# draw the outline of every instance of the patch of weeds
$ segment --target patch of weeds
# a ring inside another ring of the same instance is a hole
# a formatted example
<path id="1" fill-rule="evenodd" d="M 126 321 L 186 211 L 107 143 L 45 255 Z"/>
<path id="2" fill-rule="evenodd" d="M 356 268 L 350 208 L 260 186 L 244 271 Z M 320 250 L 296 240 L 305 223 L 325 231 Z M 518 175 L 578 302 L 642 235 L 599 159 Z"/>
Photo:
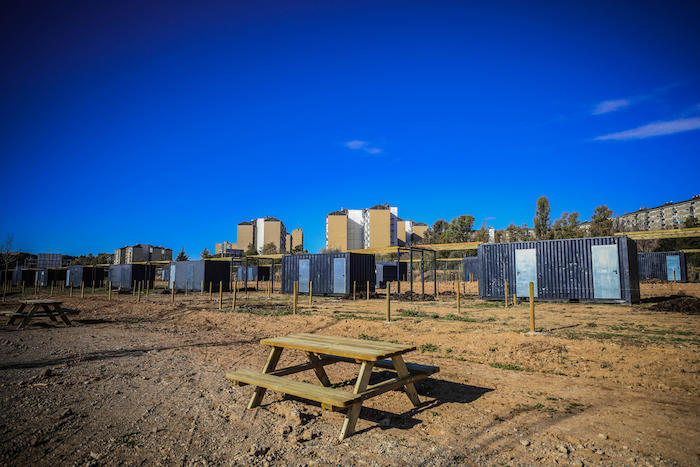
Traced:
<path id="1" fill-rule="evenodd" d="M 587 325 L 587 327 L 596 327 L 598 326 L 597 323 L 593 322 L 588 322 Z"/>
<path id="2" fill-rule="evenodd" d="M 446 348 L 445 351 L 448 355 L 449 354 L 452 352 L 452 349 L 450 348 Z"/>
<path id="3" fill-rule="evenodd" d="M 489 349 L 487 349 L 491 352 L 493 352 L 497 351 L 497 347 L 489 347 Z"/>
<path id="4" fill-rule="evenodd" d="M 538 410 L 544 407 L 541 403 L 540 403 L 533 405 L 529 405 L 519 404 L 514 408 L 511 411 L 512 414 L 517 414 L 535 410 Z"/>
<path id="5" fill-rule="evenodd" d="M 362 333 L 358 335 L 358 339 L 374 341 L 379 341 L 379 339 L 373 336 L 368 335 L 364 333 Z"/>
<path id="6" fill-rule="evenodd" d="M 449 320 L 467 322 L 479 322 L 479 320 L 472 318 L 467 317 L 453 314 L 449 314 L 444 317 L 445 320 Z"/>
<path id="7" fill-rule="evenodd" d="M 603 368 L 611 368 L 611 364 L 606 362 L 605 362 L 600 365 L 602 369 Z"/>
<path id="8" fill-rule="evenodd" d="M 546 397 L 546 400 L 552 401 L 556 401 L 560 399 L 559 398 L 553 397 Z"/>
<path id="9" fill-rule="evenodd" d="M 496 318 L 494 317 L 489 317 L 484 320 L 484 322 L 492 322 L 496 321 Z"/>
<path id="10" fill-rule="evenodd" d="M 517 365 L 511 364 L 507 364 L 496 362 L 490 362 L 489 365 L 490 366 L 494 368 L 510 370 L 517 371 L 523 371 L 525 370 L 521 367 Z"/>
<path id="11" fill-rule="evenodd" d="M 420 346 L 420 348 L 421 352 L 433 352 L 439 350 L 439 346 L 436 345 L 431 343 L 427 343 L 429 344 L 424 344 Z"/>

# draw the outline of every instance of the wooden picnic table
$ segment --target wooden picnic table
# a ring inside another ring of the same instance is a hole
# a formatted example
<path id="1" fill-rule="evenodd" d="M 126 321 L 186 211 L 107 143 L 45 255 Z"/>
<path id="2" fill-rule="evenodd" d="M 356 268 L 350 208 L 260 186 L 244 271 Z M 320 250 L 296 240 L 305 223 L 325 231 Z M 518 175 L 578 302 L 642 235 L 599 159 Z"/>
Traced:
<path id="1" fill-rule="evenodd" d="M 12 325 L 16 320 L 22 318 L 22 320 L 17 329 L 23 329 L 34 317 L 43 317 L 48 316 L 53 322 L 58 322 L 54 314 L 55 313 L 62 319 L 64 323 L 70 326 L 71 323 L 61 306 L 63 302 L 49 299 L 30 299 L 21 301 L 16 311 L 4 312 L 10 319 L 7 325 Z M 24 310 L 29 306 L 29 311 Z"/>
<path id="2" fill-rule="evenodd" d="M 229 380 L 239 385 L 251 384 L 256 386 L 248 406 L 249 409 L 259 406 L 267 389 L 274 390 L 298 397 L 319 402 L 324 409 L 333 410 L 347 410 L 339 439 L 344 439 L 353 433 L 364 400 L 374 397 L 388 391 L 402 388 L 414 406 L 418 406 L 420 402 L 414 383 L 439 371 L 439 367 L 404 362 L 402 355 L 415 350 L 416 346 L 323 335 L 303 333 L 261 340 L 261 344 L 271 346 L 271 351 L 261 373 L 250 370 L 238 370 L 226 375 Z M 361 365 L 352 393 L 341 389 L 333 388 L 323 366 L 340 362 L 355 363 Z M 306 353 L 309 362 L 280 369 L 275 369 L 284 348 L 300 350 Z M 368 385 L 373 367 L 396 371 L 396 377 L 372 385 Z M 313 369 L 322 386 L 289 379 L 283 376 Z"/>

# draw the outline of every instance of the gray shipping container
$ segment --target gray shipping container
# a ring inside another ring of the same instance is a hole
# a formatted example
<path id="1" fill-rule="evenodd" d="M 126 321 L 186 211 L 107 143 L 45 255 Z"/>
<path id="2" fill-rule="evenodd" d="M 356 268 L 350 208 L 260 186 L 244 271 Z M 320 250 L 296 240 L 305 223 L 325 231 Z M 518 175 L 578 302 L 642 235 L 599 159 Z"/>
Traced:
<path id="1" fill-rule="evenodd" d="M 212 291 L 219 292 L 219 284 L 221 281 L 223 291 L 229 291 L 231 262 L 226 261 L 198 260 L 192 261 L 180 261 L 171 263 L 170 272 L 169 287 L 178 290 L 201 291 L 204 283 L 204 290 L 208 292 L 210 282 Z"/>
<path id="2" fill-rule="evenodd" d="M 376 264 L 376 287 L 381 289 L 385 288 L 387 282 L 394 282 L 397 280 L 396 267 L 396 262 L 380 262 Z M 405 281 L 408 277 L 408 264 L 404 262 L 400 262 L 401 281 Z"/>
<path id="3" fill-rule="evenodd" d="M 462 281 L 469 281 L 471 276 L 471 281 L 478 281 L 479 275 L 480 265 L 480 261 L 478 256 L 473 257 L 465 257 L 462 262 L 463 270 Z"/>
<path id="4" fill-rule="evenodd" d="M 366 291 L 366 283 L 370 282 L 370 291 L 375 291 L 375 256 L 355 253 L 329 253 L 322 254 L 285 255 L 282 261 L 282 292 L 289 294 L 293 293 L 294 282 L 299 281 L 299 293 L 309 293 L 309 283 L 313 281 L 313 295 L 347 296 L 353 293 L 353 283 L 357 283 L 357 292 L 362 293 Z"/>
<path id="5" fill-rule="evenodd" d="M 138 284 L 143 281 L 148 281 L 151 287 L 155 279 L 155 267 L 150 265 L 136 264 L 109 265 L 109 275 L 108 280 L 112 282 L 112 288 L 131 291 L 135 280 Z"/>
<path id="6" fill-rule="evenodd" d="M 58 268 L 62 267 L 62 254 L 54 253 L 38 253 L 37 258 L 37 268 L 41 269 Z"/>
<path id="7" fill-rule="evenodd" d="M 687 273 L 686 258 L 683 252 L 676 251 L 674 252 L 650 252 L 646 253 L 642 252 L 638 253 L 639 275 L 640 280 L 649 279 L 660 279 L 670 281 L 674 281 L 674 271 L 676 282 L 687 282 Z"/>
<path id="8" fill-rule="evenodd" d="M 66 276 L 66 270 L 58 268 L 48 268 L 46 269 L 40 269 L 36 270 L 35 275 L 35 280 L 39 287 L 48 287 L 53 283 L 57 285 L 65 280 Z"/>
<path id="9" fill-rule="evenodd" d="M 248 282 L 265 281 L 270 281 L 270 266 L 248 266 L 248 275 L 247 280 Z M 237 272 L 237 279 L 239 283 L 244 283 L 246 279 L 245 274 L 246 270 L 246 266 L 239 266 Z"/>
<path id="10" fill-rule="evenodd" d="M 67 268 L 65 280 L 66 286 L 71 287 L 80 287 L 83 281 L 86 287 L 92 287 L 94 281 L 95 287 L 99 288 L 104 285 L 104 280 L 105 272 L 103 267 L 86 266 L 78 265 L 74 265 Z"/>
<path id="11" fill-rule="evenodd" d="M 536 300 L 621 303 L 638 303 L 640 299 L 636 243 L 624 236 L 573 239 L 478 245 L 478 255 L 480 264 L 479 277 L 479 297 L 486 300 L 504 299 L 506 280 L 508 284 L 508 295 L 516 293 L 518 297 L 529 297 L 529 283 L 534 282 L 534 295 Z"/>

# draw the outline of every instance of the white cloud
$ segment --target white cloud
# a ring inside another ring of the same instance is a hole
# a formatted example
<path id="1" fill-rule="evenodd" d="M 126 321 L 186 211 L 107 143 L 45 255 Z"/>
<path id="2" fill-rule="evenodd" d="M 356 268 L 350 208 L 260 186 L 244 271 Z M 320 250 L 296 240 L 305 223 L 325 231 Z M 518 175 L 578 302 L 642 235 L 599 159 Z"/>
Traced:
<path id="1" fill-rule="evenodd" d="M 379 148 L 370 146 L 368 142 L 360 140 L 353 140 L 343 143 L 348 148 L 354 150 L 361 150 L 369 154 L 379 154 L 383 151 Z"/>
<path id="2" fill-rule="evenodd" d="M 598 141 L 611 140 L 624 140 L 643 139 L 651 137 L 672 134 L 700 129 L 700 118 L 684 118 L 668 121 L 656 122 L 641 126 L 633 129 L 601 136 L 593 138 Z"/>
<path id="3" fill-rule="evenodd" d="M 610 100 L 604 101 L 599 103 L 592 112 L 593 115 L 599 115 L 615 111 L 630 105 L 632 101 L 628 99 L 619 99 L 617 100 Z"/>

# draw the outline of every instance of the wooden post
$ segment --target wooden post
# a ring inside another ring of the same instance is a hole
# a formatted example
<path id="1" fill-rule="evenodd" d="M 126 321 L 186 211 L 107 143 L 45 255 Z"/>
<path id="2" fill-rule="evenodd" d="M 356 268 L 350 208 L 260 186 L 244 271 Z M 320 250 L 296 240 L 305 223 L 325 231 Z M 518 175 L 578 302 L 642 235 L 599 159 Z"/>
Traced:
<path id="1" fill-rule="evenodd" d="M 22 295 L 26 294 L 25 293 L 25 282 L 23 279 L 22 284 Z"/>
<path id="2" fill-rule="evenodd" d="M 137 282 L 134 280 L 133 282 L 132 295 L 135 295 L 136 293 L 137 286 Z"/>
<path id="3" fill-rule="evenodd" d="M 54 281 L 51 282 L 50 291 L 50 296 L 53 296 L 54 285 Z"/>
<path id="4" fill-rule="evenodd" d="M 674 280 L 674 285 L 677 282 L 676 271 L 675 269 L 673 272 Z"/>
<path id="5" fill-rule="evenodd" d="M 149 285 L 150 285 L 148 280 L 146 280 L 146 295 L 148 298 L 149 294 L 149 289 L 150 289 Z"/>
<path id="6" fill-rule="evenodd" d="M 507 309 L 508 305 L 508 281 L 505 281 L 505 306 Z"/>
<path id="7" fill-rule="evenodd" d="M 142 282 L 140 280 L 137 286 L 138 287 L 137 294 L 137 303 L 140 303 L 141 299 Z"/>
<path id="8" fill-rule="evenodd" d="M 219 294 L 219 310 L 222 310 L 223 288 L 223 283 L 224 282 L 220 281 Z"/>
<path id="9" fill-rule="evenodd" d="M 387 322 L 391 322 L 390 298 L 391 292 L 391 282 L 387 282 L 386 304 L 386 318 Z"/>
<path id="10" fill-rule="evenodd" d="M 209 301 L 213 300 L 212 299 L 212 283 L 210 280 L 209 287 Z"/>
<path id="11" fill-rule="evenodd" d="M 204 290 L 204 280 L 202 280 L 201 283 L 200 296 L 203 296 Z"/>
<path id="12" fill-rule="evenodd" d="M 294 281 L 293 300 L 293 314 L 296 315 L 297 313 L 298 290 L 298 281 Z"/>
<path id="13" fill-rule="evenodd" d="M 34 293 L 35 299 L 38 295 L 38 281 L 35 280 L 34 285 Z"/>
<path id="14" fill-rule="evenodd" d="M 171 289 L 171 303 L 174 303 L 175 301 L 175 281 L 173 277 L 173 279 Z"/>
<path id="15" fill-rule="evenodd" d="M 233 289 L 232 298 L 232 303 L 231 310 L 234 311 L 236 306 L 237 292 L 238 287 L 237 286 L 237 282 L 236 280 L 236 285 Z"/>
<path id="16" fill-rule="evenodd" d="M 94 278 L 92 282 L 91 294 L 94 295 L 95 291 L 95 283 Z"/>
<path id="17" fill-rule="evenodd" d="M 72 297 L 73 295 L 73 287 L 71 283 L 69 291 L 69 297 Z"/>
<path id="18" fill-rule="evenodd" d="M 366 299 L 368 303 L 370 299 L 370 283 L 368 280 L 366 283 Z"/>
<path id="19" fill-rule="evenodd" d="M 188 293 L 188 279 L 186 279 L 185 284 L 185 294 L 187 297 Z"/>
<path id="20" fill-rule="evenodd" d="M 513 293 L 513 305 L 514 307 L 517 303 L 517 297 L 516 293 Z"/>
<path id="21" fill-rule="evenodd" d="M 112 283 L 110 280 L 108 283 L 108 301 L 112 302 L 111 301 L 112 293 Z"/>
<path id="22" fill-rule="evenodd" d="M 309 281 L 309 306 L 313 305 L 312 304 L 313 290 L 313 282 L 311 281 Z"/>
<path id="23" fill-rule="evenodd" d="M 84 298 L 84 281 L 81 281 L 81 298 Z"/>
<path id="24" fill-rule="evenodd" d="M 461 309 L 460 290 L 459 283 L 458 281 L 457 292 L 456 296 L 457 298 L 457 312 L 460 313 Z"/>
<path id="25" fill-rule="evenodd" d="M 534 283 L 530 281 L 529 286 L 530 311 L 530 331 L 534 333 L 535 331 L 535 316 L 534 309 L 535 311 L 534 296 Z"/>
<path id="26" fill-rule="evenodd" d="M 353 301 L 357 300 L 356 299 L 356 281 L 353 281 Z"/>

